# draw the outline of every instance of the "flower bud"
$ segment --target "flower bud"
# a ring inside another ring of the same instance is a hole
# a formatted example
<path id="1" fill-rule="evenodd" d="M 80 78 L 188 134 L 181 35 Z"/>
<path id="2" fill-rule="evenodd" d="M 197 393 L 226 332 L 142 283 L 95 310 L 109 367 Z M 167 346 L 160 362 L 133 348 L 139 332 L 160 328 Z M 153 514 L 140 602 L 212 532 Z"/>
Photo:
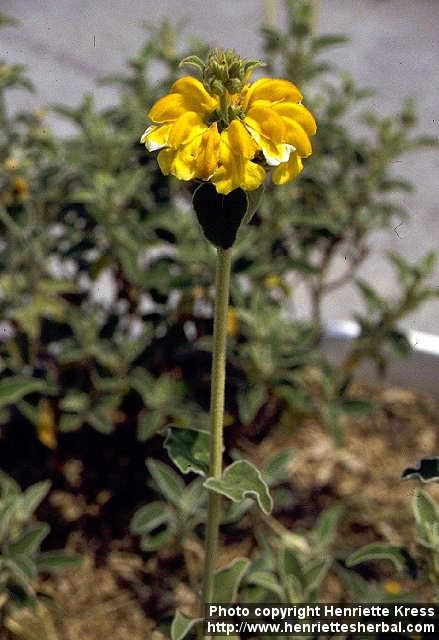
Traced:
<path id="1" fill-rule="evenodd" d="M 203 73 L 203 81 L 204 85 L 209 92 L 217 95 L 221 95 L 227 92 L 231 94 L 238 93 L 242 90 L 247 80 L 249 66 L 248 61 L 240 57 L 233 49 L 225 50 L 215 49 L 209 55 Z M 259 61 L 252 61 L 252 67 L 260 65 Z"/>

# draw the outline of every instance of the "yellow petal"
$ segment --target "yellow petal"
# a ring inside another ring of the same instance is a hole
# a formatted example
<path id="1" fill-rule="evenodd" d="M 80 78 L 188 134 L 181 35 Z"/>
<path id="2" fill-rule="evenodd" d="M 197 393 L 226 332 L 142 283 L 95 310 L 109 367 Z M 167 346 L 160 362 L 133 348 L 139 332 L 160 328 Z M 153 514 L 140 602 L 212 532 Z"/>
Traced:
<path id="1" fill-rule="evenodd" d="M 183 97 L 188 110 L 191 110 L 204 115 L 213 111 L 218 106 L 218 99 L 210 95 L 206 90 L 201 82 L 192 76 L 186 76 L 177 80 L 171 87 L 171 94 L 181 95 Z"/>
<path id="2" fill-rule="evenodd" d="M 223 131 L 221 135 L 220 156 L 220 160 L 221 166 L 214 174 L 211 180 L 216 187 L 218 193 L 226 195 L 235 189 L 240 187 L 244 190 L 249 191 L 256 189 L 261 185 L 265 177 L 265 170 L 260 166 L 238 154 L 233 153 L 227 142 L 228 136 L 223 134 L 227 133 Z"/>
<path id="3" fill-rule="evenodd" d="M 179 94 L 173 93 L 174 94 L 169 94 L 159 99 L 152 107 L 148 114 L 148 118 L 154 122 L 159 123 L 171 122 L 176 120 L 180 116 L 187 110 L 183 96 Z"/>
<path id="4" fill-rule="evenodd" d="M 157 157 L 157 161 L 159 165 L 160 169 L 164 175 L 168 175 L 171 173 L 172 163 L 175 157 L 176 151 L 168 148 L 169 149 L 164 149 L 160 151 Z"/>
<path id="5" fill-rule="evenodd" d="M 217 127 L 217 123 L 213 123 L 208 130 L 203 133 L 201 141 L 196 158 L 197 177 L 207 181 L 214 172 L 219 160 L 220 139 L 220 135 Z"/>
<path id="6" fill-rule="evenodd" d="M 244 122 L 277 145 L 278 144 L 285 142 L 286 127 L 283 118 L 276 113 L 273 109 L 262 106 L 253 106 L 248 112 Z"/>
<path id="7" fill-rule="evenodd" d="M 181 180 L 188 181 L 193 179 L 196 175 L 196 160 L 189 145 L 176 150 L 168 148 L 160 151 L 157 157 L 157 160 L 161 170 L 164 175 L 171 174 Z"/>
<path id="8" fill-rule="evenodd" d="M 301 104 L 297 104 L 290 102 L 283 102 L 272 105 L 272 108 L 281 116 L 293 119 L 301 125 L 308 135 L 315 135 L 316 131 L 316 123 L 314 117 L 308 109 Z"/>
<path id="9" fill-rule="evenodd" d="M 292 153 L 288 162 L 280 164 L 272 173 L 272 179 L 273 183 L 277 185 L 281 185 L 286 183 L 292 180 L 301 172 L 303 168 L 303 164 L 301 159 L 297 153 Z"/>
<path id="10" fill-rule="evenodd" d="M 148 151 L 152 152 L 167 146 L 169 133 L 173 124 L 167 124 L 158 126 L 154 125 L 147 128 L 143 135 L 142 134 L 141 143 L 144 143 Z"/>
<path id="11" fill-rule="evenodd" d="M 262 78 L 253 83 L 246 94 L 244 104 L 244 109 L 250 108 L 254 100 L 268 100 L 271 102 L 288 101 L 295 102 L 300 102 L 302 95 L 295 85 L 286 80 L 266 78 Z"/>
<path id="12" fill-rule="evenodd" d="M 180 116 L 174 123 L 171 128 L 168 139 L 168 145 L 171 147 L 176 148 L 190 141 L 201 134 L 207 129 L 207 125 L 204 124 L 200 115 L 192 111 L 187 111 Z"/>
<path id="13" fill-rule="evenodd" d="M 218 99 L 209 95 L 200 81 L 190 76 L 181 78 L 174 83 L 171 88 L 171 92 L 157 101 L 148 113 L 148 117 L 155 123 L 162 123 L 174 121 L 183 114 L 188 111 L 194 112 L 203 117 L 214 111 L 218 104 Z"/>
<path id="14" fill-rule="evenodd" d="M 234 118 L 227 129 L 222 132 L 222 137 L 225 142 L 235 154 L 239 155 L 247 159 L 253 158 L 258 148 L 258 146 L 251 136 L 242 122 Z"/>
<path id="15" fill-rule="evenodd" d="M 271 166 L 276 166 L 284 162 L 288 161 L 291 151 L 295 151 L 292 145 L 283 143 L 279 144 L 276 144 L 264 136 L 257 130 L 250 127 L 246 120 L 246 126 L 251 136 L 255 141 L 262 152 L 267 163 Z"/>
<path id="16" fill-rule="evenodd" d="M 286 140 L 289 144 L 293 145 L 301 157 L 308 157 L 312 152 L 312 148 L 310 140 L 308 136 L 302 127 L 296 121 L 289 118 L 283 118 L 287 125 L 287 131 Z"/>

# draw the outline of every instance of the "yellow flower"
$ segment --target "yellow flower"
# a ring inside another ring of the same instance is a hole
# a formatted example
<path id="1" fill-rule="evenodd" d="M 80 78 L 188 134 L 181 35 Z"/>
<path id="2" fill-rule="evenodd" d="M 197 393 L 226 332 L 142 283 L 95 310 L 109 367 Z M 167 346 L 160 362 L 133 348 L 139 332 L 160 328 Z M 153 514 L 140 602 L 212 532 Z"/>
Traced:
<path id="1" fill-rule="evenodd" d="M 13 192 L 16 197 L 21 198 L 26 198 L 28 194 L 29 190 L 28 184 L 26 180 L 21 177 L 16 177 L 13 181 Z"/>
<path id="2" fill-rule="evenodd" d="M 272 289 L 279 287 L 282 283 L 281 279 L 278 275 L 274 274 L 270 274 L 265 277 L 264 282 L 267 288 Z"/>
<path id="3" fill-rule="evenodd" d="M 5 160 L 4 165 L 5 169 L 9 171 L 15 171 L 18 167 L 18 160 L 15 158 L 11 156 Z"/>
<path id="4" fill-rule="evenodd" d="M 40 400 L 36 423 L 36 430 L 38 439 L 47 447 L 51 449 L 55 449 L 57 445 L 56 426 L 54 413 L 52 407 L 46 399 Z"/>
<path id="5" fill-rule="evenodd" d="M 204 66 L 204 83 L 191 76 L 182 77 L 173 84 L 169 94 L 159 99 L 149 111 L 148 116 L 152 123 L 143 134 L 141 141 L 149 151 L 159 150 L 158 161 L 161 171 L 166 175 L 171 174 L 182 180 L 197 179 L 213 183 L 218 193 L 227 194 L 238 187 L 248 192 L 259 188 L 264 181 L 267 169 L 273 168 L 272 179 L 275 184 L 283 184 L 293 179 L 303 168 L 302 160 L 312 153 L 310 138 L 316 133 L 316 124 L 313 115 L 301 104 L 302 96 L 296 86 L 287 80 L 263 78 L 251 84 L 247 81 L 257 63 L 250 61 L 247 65 L 233 52 L 215 52 Z"/>
<path id="6" fill-rule="evenodd" d="M 401 592 L 401 585 L 397 581 L 388 579 L 384 583 L 384 587 L 385 591 L 391 595 L 399 595 Z"/>
<path id="7" fill-rule="evenodd" d="M 227 314 L 227 331 L 228 335 L 233 336 L 235 336 L 238 332 L 239 328 L 239 324 L 237 316 L 235 310 L 231 307 L 229 307 Z"/>

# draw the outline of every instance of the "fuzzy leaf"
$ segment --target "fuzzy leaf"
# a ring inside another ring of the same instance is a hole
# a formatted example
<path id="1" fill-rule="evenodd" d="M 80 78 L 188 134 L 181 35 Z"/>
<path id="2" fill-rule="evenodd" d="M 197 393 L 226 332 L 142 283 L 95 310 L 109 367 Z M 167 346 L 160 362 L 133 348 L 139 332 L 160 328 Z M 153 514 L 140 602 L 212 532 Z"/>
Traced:
<path id="1" fill-rule="evenodd" d="M 326 576 L 332 563 L 332 558 L 325 558 L 323 559 L 319 559 L 311 564 L 307 567 L 304 573 L 304 579 L 306 586 L 307 594 L 319 588 L 322 582 Z"/>
<path id="2" fill-rule="evenodd" d="M 17 538 L 8 544 L 7 550 L 9 555 L 13 557 L 15 556 L 30 555 L 36 552 L 43 539 L 48 535 L 50 528 L 47 524 L 39 524 L 32 527 L 23 533 Z"/>
<path id="3" fill-rule="evenodd" d="M 140 535 L 151 532 L 151 531 L 165 523 L 169 517 L 169 511 L 167 506 L 165 503 L 156 501 L 145 505 L 136 511 L 130 523 L 130 532 L 136 535 Z"/>
<path id="4" fill-rule="evenodd" d="M 190 618 L 185 615 L 178 610 L 177 610 L 173 619 L 171 627 L 171 640 L 183 640 L 193 628 L 197 624 L 203 620 L 199 618 Z"/>
<path id="5" fill-rule="evenodd" d="M 205 65 L 201 58 L 195 55 L 190 55 L 185 58 L 179 63 L 179 67 L 185 66 L 192 66 L 196 68 L 201 72 L 203 72 Z"/>
<path id="6" fill-rule="evenodd" d="M 27 589 L 37 576 L 37 572 L 35 564 L 31 558 L 23 555 L 12 558 L 8 557 L 3 559 L 3 563 L 5 567 L 12 576 L 13 580 L 18 582 L 23 587 Z"/>
<path id="7" fill-rule="evenodd" d="M 228 565 L 215 573 L 212 602 L 219 603 L 230 603 L 235 602 L 240 583 L 250 563 L 248 559 L 242 558 L 236 558 Z"/>
<path id="8" fill-rule="evenodd" d="M 302 589 L 304 585 L 304 577 L 302 568 L 298 559 L 295 553 L 289 548 L 284 548 L 281 558 L 281 568 L 282 572 L 285 577 L 293 576 Z"/>
<path id="9" fill-rule="evenodd" d="M 164 546 L 168 544 L 173 540 L 174 536 L 174 530 L 170 527 L 169 527 L 154 534 L 149 534 L 144 536 L 141 540 L 141 550 L 149 552 L 154 552 Z"/>
<path id="10" fill-rule="evenodd" d="M 59 431 L 62 433 L 66 433 L 74 431 L 80 428 L 83 422 L 82 416 L 78 414 L 74 414 L 64 413 L 61 417 L 59 424 Z"/>
<path id="11" fill-rule="evenodd" d="M 38 556 L 36 563 L 38 571 L 52 574 L 56 574 L 67 569 L 78 567 L 82 562 L 81 556 L 67 553 L 62 550 L 51 551 L 43 553 Z"/>
<path id="12" fill-rule="evenodd" d="M 34 392 L 43 390 L 45 386 L 44 381 L 37 379 L 26 378 L 18 376 L 14 376 L 3 379 L 0 383 L 0 406 L 4 406 L 8 404 L 15 403 L 26 395 Z"/>
<path id="13" fill-rule="evenodd" d="M 264 386 L 260 385 L 254 385 L 246 389 L 246 391 L 238 396 L 238 404 L 240 420 L 246 425 L 250 424 L 252 422 L 260 408 L 263 404 L 266 398 L 266 390 Z"/>
<path id="14" fill-rule="evenodd" d="M 346 563 L 347 567 L 351 567 L 364 562 L 379 560 L 389 560 L 400 571 L 404 570 L 407 565 L 406 557 L 401 547 L 400 547 L 386 543 L 372 543 L 354 552 L 347 558 Z"/>
<path id="15" fill-rule="evenodd" d="M 160 427 L 163 419 L 162 415 L 159 413 L 154 411 L 150 411 L 147 413 L 143 413 L 139 418 L 137 433 L 138 440 L 141 442 L 145 442 L 152 437 L 153 437 Z"/>
<path id="16" fill-rule="evenodd" d="M 352 398 L 347 398 L 342 401 L 341 406 L 341 410 L 346 413 L 350 415 L 364 415 L 371 412 L 374 408 L 373 403 L 365 400 Z"/>
<path id="17" fill-rule="evenodd" d="M 185 474 L 193 472 L 203 476 L 207 476 L 209 469 L 209 452 L 210 434 L 206 432 L 198 431 L 190 429 L 185 429 L 170 427 L 164 444 L 171 459 L 181 472 Z"/>
<path id="18" fill-rule="evenodd" d="M 336 505 L 327 509 L 319 516 L 313 532 L 315 539 L 319 547 L 329 547 L 335 539 L 336 531 L 339 521 L 344 511 L 344 507 L 341 505 Z"/>
<path id="19" fill-rule="evenodd" d="M 31 486 L 23 492 L 20 498 L 21 506 L 20 504 L 20 509 L 23 520 L 26 520 L 30 518 L 47 495 L 51 487 L 51 481 L 41 481 Z"/>
<path id="20" fill-rule="evenodd" d="M 316 53 L 321 51 L 330 47 L 337 46 L 345 44 L 349 42 L 349 37 L 343 35 L 333 34 L 325 34 L 320 36 L 319 36 L 312 39 L 312 50 Z"/>
<path id="21" fill-rule="evenodd" d="M 279 597 L 282 602 L 284 598 L 284 593 L 282 588 L 279 584 L 274 574 L 268 571 L 254 571 L 246 580 L 250 584 L 254 584 L 263 588 Z"/>
<path id="22" fill-rule="evenodd" d="M 413 502 L 413 509 L 416 522 L 420 527 L 424 527 L 427 525 L 433 525 L 439 523 L 439 510 L 435 501 L 424 491 L 418 490 L 415 495 Z"/>
<path id="23" fill-rule="evenodd" d="M 264 466 L 263 475 L 269 486 L 280 483 L 288 479 L 289 475 L 288 464 L 294 453 L 294 449 L 291 447 L 285 447 L 271 457 Z"/>
<path id="24" fill-rule="evenodd" d="M 151 475 L 157 484 L 164 497 L 168 499 L 172 503 L 177 506 L 182 498 L 185 486 L 182 480 L 173 469 L 161 462 L 151 459 L 149 459 L 146 464 Z"/>
<path id="25" fill-rule="evenodd" d="M 238 460 L 225 469 L 222 479 L 218 480 L 210 477 L 203 485 L 210 490 L 214 491 L 223 495 L 235 502 L 239 502 L 248 497 L 255 499 L 261 509 L 265 514 L 269 514 L 272 510 L 273 504 L 268 487 L 263 479 L 259 470 L 252 464 L 244 460 Z"/>
<path id="26" fill-rule="evenodd" d="M 71 391 L 64 397 L 60 403 L 60 408 L 64 411 L 76 413 L 83 411 L 88 407 L 89 401 L 89 397 L 86 393 L 78 391 Z"/>

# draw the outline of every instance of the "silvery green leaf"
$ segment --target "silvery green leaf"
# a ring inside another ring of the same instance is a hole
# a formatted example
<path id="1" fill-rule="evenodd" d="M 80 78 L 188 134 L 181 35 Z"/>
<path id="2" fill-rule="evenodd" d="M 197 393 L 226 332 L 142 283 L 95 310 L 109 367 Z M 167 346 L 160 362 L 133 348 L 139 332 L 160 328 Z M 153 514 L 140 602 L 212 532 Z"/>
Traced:
<path id="1" fill-rule="evenodd" d="M 262 405 L 265 401 L 266 397 L 266 390 L 264 386 L 260 385 L 252 385 L 243 392 L 238 395 L 238 406 L 240 419 L 242 423 L 246 425 L 251 423 Z"/>
<path id="2" fill-rule="evenodd" d="M 252 464 L 244 460 L 238 460 L 226 468 L 221 479 L 209 478 L 205 481 L 204 486 L 210 490 L 214 491 L 223 495 L 235 502 L 239 502 L 248 497 L 255 499 L 261 509 L 265 514 L 269 514 L 272 510 L 273 504 L 268 487 L 263 479 L 259 470 Z"/>
<path id="3" fill-rule="evenodd" d="M 344 44 L 349 42 L 349 37 L 343 35 L 333 34 L 325 34 L 314 38 L 313 37 L 311 46 L 314 52 L 318 52 L 322 50 L 327 48 Z"/>
<path id="4" fill-rule="evenodd" d="M 251 70 L 252 70 L 256 68 L 262 68 L 266 66 L 266 63 L 260 60 L 256 59 L 248 59 L 245 61 L 244 68 L 244 72 L 246 76 Z"/>
<path id="5" fill-rule="evenodd" d="M 340 405 L 342 412 L 351 415 L 364 415 L 373 411 L 374 406 L 373 403 L 365 400 L 354 398 L 347 398 L 343 399 Z"/>
<path id="6" fill-rule="evenodd" d="M 344 511 L 343 505 L 335 505 L 325 510 L 318 518 L 315 526 L 313 532 L 314 537 L 317 544 L 320 547 L 326 548 L 330 546 L 335 539 L 336 531 L 339 521 Z"/>
<path id="7" fill-rule="evenodd" d="M 51 485 L 51 481 L 41 481 L 27 488 L 20 497 L 20 507 L 21 515 L 24 521 L 30 518 L 50 491 Z"/>
<path id="8" fill-rule="evenodd" d="M 434 525 L 439 523 L 439 510 L 437 504 L 431 497 L 431 496 L 424 491 L 418 490 L 415 495 L 413 502 L 413 510 L 416 522 L 418 526 L 423 527 L 427 525 Z"/>
<path id="9" fill-rule="evenodd" d="M 20 585 L 26 589 L 35 579 L 37 575 L 37 571 L 36 566 L 32 559 L 27 556 L 22 555 L 20 556 L 3 558 L 3 564 L 10 574 L 13 579 L 17 581 Z"/>
<path id="10" fill-rule="evenodd" d="M 288 479 L 289 475 L 288 464 L 294 453 L 294 449 L 291 447 L 285 447 L 271 457 L 265 464 L 263 472 L 264 477 L 269 486 L 280 483 Z"/>
<path id="11" fill-rule="evenodd" d="M 194 67 L 200 71 L 202 73 L 203 73 L 205 65 L 202 59 L 195 55 L 190 55 L 185 58 L 179 63 L 179 67 L 186 66 L 190 66 Z"/>
<path id="12" fill-rule="evenodd" d="M 169 520 L 170 512 L 166 503 L 156 501 L 145 505 L 138 509 L 134 515 L 130 523 L 130 532 L 136 535 L 141 535 L 150 532 L 159 527 Z"/>
<path id="13" fill-rule="evenodd" d="M 234 523 L 240 521 L 245 514 L 254 504 L 252 499 L 248 498 L 238 503 L 234 502 L 229 502 L 224 504 L 224 509 L 223 516 L 221 520 L 222 524 L 227 524 Z"/>
<path id="14" fill-rule="evenodd" d="M 194 627 L 198 623 L 203 620 L 200 618 L 190 618 L 185 615 L 178 610 L 177 610 L 173 619 L 171 627 L 171 640 L 183 640 L 187 635 Z"/>
<path id="15" fill-rule="evenodd" d="M 78 429 L 82 425 L 83 421 L 83 417 L 79 414 L 74 414 L 66 413 L 61 416 L 59 423 L 59 431 L 62 433 L 66 433 L 74 431 Z"/>
<path id="16" fill-rule="evenodd" d="M 145 442 L 152 437 L 153 437 L 160 427 L 163 421 L 163 417 L 160 412 L 150 411 L 149 412 L 141 414 L 139 418 L 137 432 L 137 437 L 140 442 Z"/>
<path id="17" fill-rule="evenodd" d="M 313 591 L 319 588 L 322 582 L 326 576 L 331 566 L 332 562 L 332 558 L 325 558 L 321 559 L 318 559 L 307 565 L 304 572 L 304 580 L 307 594 L 309 594 Z"/>
<path id="18" fill-rule="evenodd" d="M 4 406 L 8 404 L 15 403 L 26 395 L 34 392 L 43 390 L 45 386 L 44 381 L 34 378 L 35 379 L 16 376 L 12 376 L 3 379 L 0 383 L 0 407 Z"/>
<path id="19" fill-rule="evenodd" d="M 60 404 L 60 408 L 64 411 L 78 413 L 85 410 L 88 406 L 90 400 L 88 394 L 83 392 L 75 391 L 71 391 L 61 400 Z"/>
<path id="20" fill-rule="evenodd" d="M 283 590 L 276 577 L 273 573 L 269 571 L 264 571 L 262 570 L 253 572 L 246 578 L 246 582 L 262 587 L 268 591 L 275 594 L 282 601 L 286 598 Z"/>
<path id="21" fill-rule="evenodd" d="M 7 544 L 7 554 L 12 557 L 24 555 L 29 556 L 36 552 L 42 541 L 48 534 L 51 528 L 46 524 L 42 523 L 31 527 L 19 536 Z"/>
<path id="22" fill-rule="evenodd" d="M 219 603 L 231 603 L 235 601 L 238 591 L 240 583 L 250 563 L 248 559 L 244 558 L 235 558 L 230 564 L 216 572 L 214 578 L 214 585 L 213 589 L 212 602 Z"/>
<path id="23" fill-rule="evenodd" d="M 36 564 L 38 571 L 52 574 L 56 574 L 68 569 L 77 567 L 81 565 L 82 559 L 80 555 L 67 553 L 62 550 L 55 550 L 39 554 L 36 561 Z"/>
<path id="24" fill-rule="evenodd" d="M 163 496 L 176 506 L 178 506 L 183 496 L 185 486 L 182 480 L 173 469 L 161 462 L 151 459 L 146 461 L 146 465 L 152 477 L 158 486 Z"/>
<path id="25" fill-rule="evenodd" d="M 201 519 L 200 510 L 207 499 L 207 493 L 203 485 L 203 482 L 201 478 L 197 478 L 186 486 L 181 503 L 182 510 L 189 514 L 199 514 Z"/>
<path id="26" fill-rule="evenodd" d="M 207 476 L 209 469 L 210 433 L 186 428 L 169 427 L 167 435 L 164 445 L 171 459 L 181 472 L 185 474 L 193 472 L 203 476 Z"/>
<path id="27" fill-rule="evenodd" d="M 286 600 L 289 602 L 298 602 L 303 601 L 304 597 L 303 592 L 303 587 L 299 580 L 293 573 L 289 575 L 284 577 L 283 579 L 285 590 L 287 595 Z"/>
<path id="28" fill-rule="evenodd" d="M 162 547 L 170 543 L 174 539 L 175 533 L 172 527 L 168 527 L 154 534 L 148 534 L 142 537 L 140 545 L 143 551 L 151 552 L 156 551 Z"/>
<path id="29" fill-rule="evenodd" d="M 301 588 L 303 588 L 304 584 L 304 576 L 302 567 L 296 554 L 290 548 L 285 548 L 282 552 L 280 559 L 281 565 L 280 567 L 281 573 L 284 577 L 294 576 Z"/>
<path id="30" fill-rule="evenodd" d="M 403 571 L 406 567 L 406 557 L 402 550 L 402 548 L 388 543 L 372 543 L 354 552 L 347 558 L 346 563 L 347 567 L 351 567 L 364 562 L 379 560 L 389 560 L 399 571 Z"/>
<path id="31" fill-rule="evenodd" d="M 9 476 L 5 472 L 0 471 L 0 495 L 2 499 L 9 497 L 16 496 L 20 494 L 21 490 L 18 484 Z"/>

